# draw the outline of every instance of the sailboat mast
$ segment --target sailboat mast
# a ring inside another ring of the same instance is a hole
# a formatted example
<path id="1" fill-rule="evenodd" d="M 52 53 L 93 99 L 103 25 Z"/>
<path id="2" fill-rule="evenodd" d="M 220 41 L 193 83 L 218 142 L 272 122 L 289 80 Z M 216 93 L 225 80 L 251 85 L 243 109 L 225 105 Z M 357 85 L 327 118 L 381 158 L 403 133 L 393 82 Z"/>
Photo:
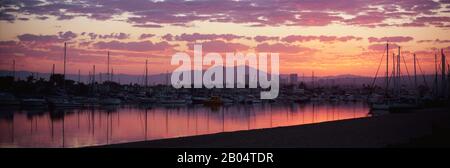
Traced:
<path id="1" fill-rule="evenodd" d="M 386 46 L 386 81 L 385 94 L 386 98 L 388 94 L 389 78 L 389 68 L 388 70 L 389 62 L 389 45 L 387 41 Z"/>
<path id="2" fill-rule="evenodd" d="M 93 84 L 95 84 L 95 65 L 93 65 L 93 72 L 92 76 L 93 80 Z"/>
<path id="3" fill-rule="evenodd" d="M 13 59 L 13 82 L 15 80 L 16 76 L 15 63 L 15 59 Z"/>
<path id="4" fill-rule="evenodd" d="M 64 42 L 64 60 L 63 67 L 64 65 L 63 69 L 63 73 L 64 79 L 65 81 L 66 73 L 66 45 L 67 47 L 66 42 Z"/>
<path id="5" fill-rule="evenodd" d="M 66 42 L 64 42 L 64 61 L 63 76 L 63 87 L 65 90 L 66 86 L 65 87 L 66 84 L 65 80 L 66 78 L 66 45 L 67 47 Z"/>
<path id="6" fill-rule="evenodd" d="M 114 73 L 113 68 L 111 68 L 111 77 L 110 81 L 113 81 L 113 77 Z"/>
<path id="7" fill-rule="evenodd" d="M 81 77 L 80 72 L 80 68 L 78 71 L 78 83 L 82 82 L 79 80 L 81 79 L 80 75 Z"/>
<path id="8" fill-rule="evenodd" d="M 416 90 L 417 88 L 417 79 L 416 64 L 416 55 L 414 52 L 413 56 L 414 60 L 414 86 Z"/>
<path id="9" fill-rule="evenodd" d="M 145 65 L 145 87 L 148 87 L 148 61 L 146 58 Z"/>
<path id="10" fill-rule="evenodd" d="M 50 74 L 54 75 L 55 73 L 55 64 L 53 64 L 52 67 L 52 73 Z"/>
<path id="11" fill-rule="evenodd" d="M 401 83 L 401 74 L 400 70 L 401 72 L 400 65 L 401 65 L 400 62 L 401 62 L 400 57 L 400 53 L 401 55 L 400 50 L 400 45 L 398 48 L 397 63 L 397 78 L 398 76 L 397 85 L 397 89 L 398 93 L 400 91 Z"/>
<path id="12" fill-rule="evenodd" d="M 314 92 L 314 86 L 315 88 L 314 83 L 315 85 L 314 80 L 314 71 L 312 71 L 312 88 Z"/>
<path id="13" fill-rule="evenodd" d="M 166 85 L 169 85 L 169 74 L 167 70 L 166 71 Z"/>
<path id="14" fill-rule="evenodd" d="M 395 53 L 392 53 L 392 65 L 393 63 L 392 68 L 392 73 L 393 87 L 393 91 L 395 91 L 396 85 L 396 68 L 395 64 L 396 66 L 395 57 Z"/>
<path id="15" fill-rule="evenodd" d="M 445 67 L 446 63 L 446 56 L 444 54 L 443 49 L 441 49 L 441 61 L 442 61 L 441 63 L 442 67 L 441 72 L 442 78 L 441 76 L 442 80 L 441 79 L 442 83 L 442 97 L 446 97 L 446 79 L 445 79 L 446 77 L 445 72 L 446 74 L 446 69 L 445 71 L 446 65 Z"/>
<path id="16" fill-rule="evenodd" d="M 437 98 L 438 90 L 438 79 L 437 64 L 437 55 L 435 52 L 435 72 L 434 85 L 434 89 L 435 93 L 434 93 Z"/>
<path id="17" fill-rule="evenodd" d="M 108 50 L 107 55 L 107 80 L 110 80 L 110 75 L 109 71 L 110 67 L 109 69 L 110 61 L 110 53 Z"/>

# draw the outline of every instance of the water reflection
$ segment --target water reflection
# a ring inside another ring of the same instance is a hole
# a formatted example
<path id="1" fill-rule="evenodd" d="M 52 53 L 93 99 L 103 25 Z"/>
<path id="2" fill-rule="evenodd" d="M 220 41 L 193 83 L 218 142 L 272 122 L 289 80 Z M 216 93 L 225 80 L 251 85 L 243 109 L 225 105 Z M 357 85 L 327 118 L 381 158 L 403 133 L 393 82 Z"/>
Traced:
<path id="1" fill-rule="evenodd" d="M 201 106 L 185 107 L 159 107 L 113 106 L 92 108 L 51 110 L 45 109 L 0 109 L 0 147 L 76 147 L 158 139 L 215 133 L 242 130 L 246 130 L 305 124 L 344 119 L 364 117 L 368 116 L 368 107 L 365 103 L 319 104 L 309 104 L 275 105 L 268 104 L 223 106 L 215 109 Z"/>

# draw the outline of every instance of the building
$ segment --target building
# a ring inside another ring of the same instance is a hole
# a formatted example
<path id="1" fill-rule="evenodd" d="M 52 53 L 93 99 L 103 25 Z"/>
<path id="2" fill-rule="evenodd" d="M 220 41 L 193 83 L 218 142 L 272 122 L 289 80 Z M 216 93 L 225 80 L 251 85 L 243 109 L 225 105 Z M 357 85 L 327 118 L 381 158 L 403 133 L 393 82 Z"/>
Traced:
<path id="1" fill-rule="evenodd" d="M 289 80 L 290 84 L 297 84 L 298 82 L 298 75 L 296 74 L 290 74 L 289 76 Z"/>

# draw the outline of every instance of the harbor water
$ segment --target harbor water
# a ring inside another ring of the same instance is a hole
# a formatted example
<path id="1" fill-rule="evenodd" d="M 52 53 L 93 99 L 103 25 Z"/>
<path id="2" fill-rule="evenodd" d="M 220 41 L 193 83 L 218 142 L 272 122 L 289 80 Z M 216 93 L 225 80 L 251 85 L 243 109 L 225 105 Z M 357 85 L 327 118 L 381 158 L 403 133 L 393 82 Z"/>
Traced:
<path id="1" fill-rule="evenodd" d="M 190 136 L 245 130 L 259 129 L 315 123 L 365 117 L 370 117 L 368 104 L 362 102 L 328 103 L 312 103 L 283 105 L 265 104 L 240 105 L 222 106 L 214 108 L 202 106 L 159 107 L 145 106 L 104 106 L 85 108 L 63 109 L 36 109 L 4 108 L 0 109 L 0 147 L 80 147 L 160 139 Z"/>

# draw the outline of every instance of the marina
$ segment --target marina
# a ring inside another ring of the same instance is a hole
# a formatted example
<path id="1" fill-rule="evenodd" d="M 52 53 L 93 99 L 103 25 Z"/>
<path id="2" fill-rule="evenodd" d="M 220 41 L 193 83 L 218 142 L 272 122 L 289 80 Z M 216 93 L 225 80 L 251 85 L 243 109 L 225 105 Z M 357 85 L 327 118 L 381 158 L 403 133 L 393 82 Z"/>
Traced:
<path id="1" fill-rule="evenodd" d="M 144 65 L 145 74 L 141 83 L 122 84 L 114 79 L 113 71 L 110 65 L 110 52 L 107 52 L 107 65 L 106 78 L 102 79 L 102 73 L 97 74 L 94 64 L 86 82 L 80 81 L 80 73 L 77 81 L 65 78 L 66 59 L 64 61 L 64 74 L 54 73 L 54 64 L 48 80 L 30 75 L 24 80 L 17 78 L 14 71 L 12 76 L 1 76 L 0 81 L 2 85 L 1 96 L 0 147 L 83 147 L 191 136 L 248 130 L 254 130 L 319 123 L 324 122 L 384 115 L 395 113 L 408 113 L 414 110 L 448 106 L 448 68 L 441 66 L 441 75 L 438 79 L 437 56 L 435 56 L 435 72 L 433 85 L 429 86 L 424 73 L 418 74 L 416 66 L 420 67 L 414 53 L 414 83 L 408 71 L 406 75 L 399 71 L 407 68 L 399 46 L 397 54 L 392 55 L 392 70 L 389 69 L 389 43 L 386 43 L 386 53 L 382 58 L 378 70 L 384 64 L 386 68 L 385 77 L 378 77 L 378 71 L 369 83 L 359 85 L 354 82 L 345 85 L 335 84 L 336 78 L 331 84 L 315 76 L 313 71 L 310 80 L 302 79 L 298 81 L 296 74 L 290 74 L 287 82 L 281 83 L 276 99 L 260 99 L 260 93 L 268 88 L 255 87 L 235 88 L 175 88 L 170 85 L 169 74 L 165 74 L 165 84 L 149 84 L 148 73 L 148 60 Z M 446 65 L 446 56 L 441 49 L 441 65 Z M 251 67 L 231 67 L 235 69 L 243 68 L 249 72 Z M 67 45 L 64 42 L 64 58 L 66 58 Z M 423 77 L 423 82 L 417 82 L 418 75 Z M 245 74 L 245 81 L 249 81 L 251 77 Z M 402 58 L 405 68 L 401 68 Z"/>

